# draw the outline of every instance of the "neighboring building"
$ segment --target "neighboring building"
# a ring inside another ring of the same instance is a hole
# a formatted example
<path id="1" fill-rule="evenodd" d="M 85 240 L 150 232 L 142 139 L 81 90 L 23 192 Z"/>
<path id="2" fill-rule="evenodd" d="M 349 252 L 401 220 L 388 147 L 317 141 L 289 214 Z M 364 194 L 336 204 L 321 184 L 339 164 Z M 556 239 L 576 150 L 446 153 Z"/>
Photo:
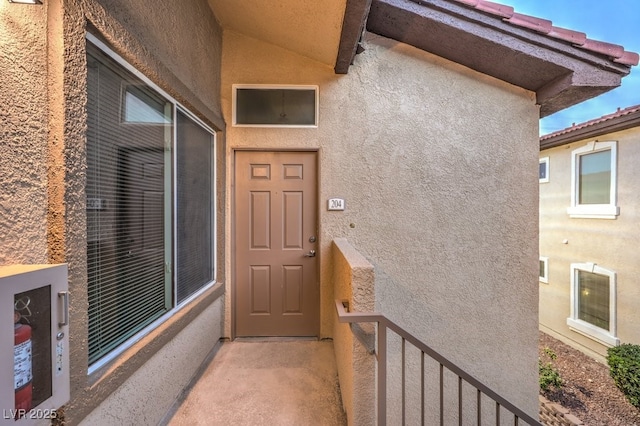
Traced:
<path id="1" fill-rule="evenodd" d="M 637 165 L 640 154 L 640 104 L 540 137 L 540 329 L 590 355 L 602 360 L 606 355 L 607 348 L 624 343 L 640 344 L 640 313 L 636 306 L 640 298 L 640 265 L 636 243 L 640 237 L 640 201 L 637 192 L 640 187 L 640 172 Z"/>
<path id="2" fill-rule="evenodd" d="M 156 424 L 163 416 L 222 337 L 285 335 L 331 338 L 335 318 L 331 243 L 345 237 L 375 268 L 374 307 L 533 416 L 538 412 L 537 352 L 538 324 L 536 269 L 538 242 L 536 166 L 539 118 L 615 88 L 638 61 L 637 55 L 489 1 L 427 0 L 416 3 L 400 0 L 336 0 L 236 1 L 46 0 L 43 5 L 29 6 L 0 1 L 0 139 L 0 264 L 68 263 L 70 298 L 71 399 L 64 409 L 69 424 Z"/>

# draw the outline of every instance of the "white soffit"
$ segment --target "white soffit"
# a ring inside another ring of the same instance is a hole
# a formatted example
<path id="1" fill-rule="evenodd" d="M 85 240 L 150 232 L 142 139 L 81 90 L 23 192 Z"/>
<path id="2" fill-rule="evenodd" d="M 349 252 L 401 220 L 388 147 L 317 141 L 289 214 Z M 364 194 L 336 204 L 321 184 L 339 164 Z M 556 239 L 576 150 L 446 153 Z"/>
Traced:
<path id="1" fill-rule="evenodd" d="M 347 0 L 208 0 L 210 6 L 223 29 L 230 30 L 267 42 L 331 66 L 335 66 Z"/>

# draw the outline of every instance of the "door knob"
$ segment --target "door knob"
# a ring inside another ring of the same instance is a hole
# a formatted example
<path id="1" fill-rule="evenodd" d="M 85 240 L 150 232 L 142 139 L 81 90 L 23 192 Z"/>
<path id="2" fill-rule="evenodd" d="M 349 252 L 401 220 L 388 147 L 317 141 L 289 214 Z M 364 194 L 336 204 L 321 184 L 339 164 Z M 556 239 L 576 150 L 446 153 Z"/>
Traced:
<path id="1" fill-rule="evenodd" d="M 316 255 L 316 251 L 312 249 L 313 250 L 311 250 L 306 254 L 304 254 L 304 257 L 315 257 Z"/>

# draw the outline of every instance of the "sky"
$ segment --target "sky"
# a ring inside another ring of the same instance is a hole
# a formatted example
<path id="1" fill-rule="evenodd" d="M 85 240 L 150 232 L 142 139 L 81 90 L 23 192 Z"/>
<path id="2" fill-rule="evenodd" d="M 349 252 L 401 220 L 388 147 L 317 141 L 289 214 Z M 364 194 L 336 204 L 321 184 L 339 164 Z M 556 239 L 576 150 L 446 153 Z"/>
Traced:
<path id="1" fill-rule="evenodd" d="M 554 26 L 566 28 L 586 33 L 587 38 L 621 45 L 628 51 L 640 53 L 640 0 L 493 0 L 496 2 L 514 7 L 515 12 L 551 20 Z M 640 104 L 640 65 L 631 68 L 631 73 L 622 79 L 621 86 L 611 91 L 544 118 L 540 120 L 540 136 L 569 127 L 574 123 L 578 124 L 616 111 L 617 107 L 624 108 Z"/>

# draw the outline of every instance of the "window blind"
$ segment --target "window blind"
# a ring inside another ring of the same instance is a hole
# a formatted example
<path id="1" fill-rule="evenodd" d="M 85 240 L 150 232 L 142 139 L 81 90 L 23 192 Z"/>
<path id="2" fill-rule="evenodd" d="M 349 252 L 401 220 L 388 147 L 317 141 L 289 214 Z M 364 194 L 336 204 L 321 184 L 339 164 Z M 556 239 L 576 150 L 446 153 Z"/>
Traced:
<path id="1" fill-rule="evenodd" d="M 126 67 L 92 44 L 88 42 L 87 169 L 87 247 L 89 318 L 89 366 L 126 343 L 133 336 L 214 281 L 215 273 L 215 141 L 213 132 L 160 91 L 128 71 Z"/>
<path id="2" fill-rule="evenodd" d="M 212 196 L 213 192 L 213 136 L 182 112 L 178 110 L 177 117 L 177 212 L 177 296 L 178 304 L 213 280 L 213 229 L 214 205 Z"/>
<path id="3" fill-rule="evenodd" d="M 87 246 L 89 319 L 89 364 L 97 360 L 170 309 L 171 300 L 167 296 L 167 284 L 170 280 L 165 267 L 166 260 L 165 239 L 170 211 L 170 194 L 166 193 L 165 184 L 171 173 L 165 150 L 167 139 L 171 140 L 172 105 L 138 79 L 93 46 L 88 45 L 88 58 L 87 201 Z"/>
<path id="4" fill-rule="evenodd" d="M 601 275 L 584 271 L 578 271 L 579 294 L 579 319 L 590 323 L 608 331 L 610 327 L 610 282 L 608 276 Z"/>

